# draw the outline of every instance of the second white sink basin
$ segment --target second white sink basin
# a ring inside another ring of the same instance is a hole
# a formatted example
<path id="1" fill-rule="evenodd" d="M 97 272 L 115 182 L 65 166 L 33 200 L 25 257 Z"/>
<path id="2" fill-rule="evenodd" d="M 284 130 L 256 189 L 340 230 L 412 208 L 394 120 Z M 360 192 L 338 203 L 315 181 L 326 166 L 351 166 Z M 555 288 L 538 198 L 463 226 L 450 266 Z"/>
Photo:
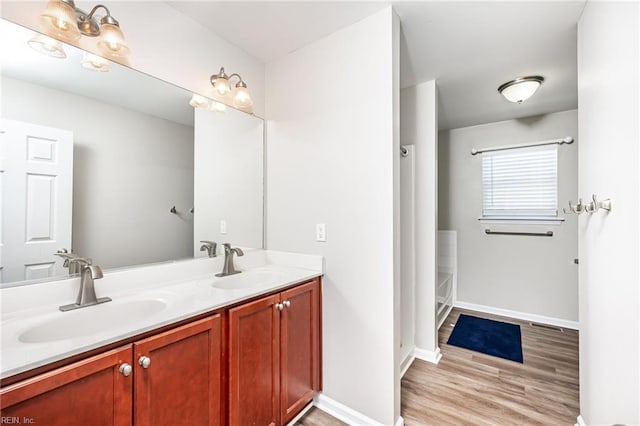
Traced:
<path id="1" fill-rule="evenodd" d="M 144 299 L 121 302 L 109 302 L 102 304 L 83 308 L 58 314 L 56 318 L 31 327 L 19 335 L 18 339 L 25 343 L 42 343 L 76 338 L 96 334 L 109 329 L 114 329 L 145 318 L 162 311 L 167 308 L 167 303 L 162 300 L 154 299 Z"/>
<path id="2" fill-rule="evenodd" d="M 221 278 L 210 285 L 216 288 L 230 290 L 251 288 L 269 284 L 282 280 L 286 276 L 282 273 L 277 271 L 261 270 L 250 270 L 241 273 Z"/>

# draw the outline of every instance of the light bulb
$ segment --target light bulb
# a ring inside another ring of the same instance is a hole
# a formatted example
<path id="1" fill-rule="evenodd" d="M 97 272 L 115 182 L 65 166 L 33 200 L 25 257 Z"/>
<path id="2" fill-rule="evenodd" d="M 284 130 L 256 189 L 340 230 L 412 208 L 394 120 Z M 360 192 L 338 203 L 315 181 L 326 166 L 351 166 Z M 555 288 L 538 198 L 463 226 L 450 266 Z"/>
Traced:
<path id="1" fill-rule="evenodd" d="M 223 96 L 231 91 L 231 90 L 228 79 L 223 77 L 219 77 L 215 79 L 214 83 L 214 87 L 218 94 L 222 96 Z"/>
<path id="2" fill-rule="evenodd" d="M 189 103 L 192 107 L 197 108 L 209 108 L 209 102 L 206 98 L 202 96 L 197 94 L 193 94 L 191 99 Z"/>
<path id="3" fill-rule="evenodd" d="M 69 41 L 76 41 L 82 37 L 77 25 L 75 9 L 70 5 L 59 0 L 50 0 L 45 10 L 39 17 L 40 23 L 46 33 L 59 38 Z"/>
<path id="4" fill-rule="evenodd" d="M 81 65 L 85 68 L 91 70 L 101 72 L 106 72 L 110 71 L 110 64 L 106 59 L 96 55 L 87 52 L 83 52 L 83 57 L 81 61 Z"/>
<path id="5" fill-rule="evenodd" d="M 125 43 L 124 36 L 119 26 L 108 23 L 102 23 L 100 26 L 100 37 L 97 43 L 98 48 L 105 56 L 116 57 L 126 57 L 129 53 L 129 49 Z"/>
<path id="6" fill-rule="evenodd" d="M 226 111 L 226 106 L 220 102 L 212 101 L 210 106 L 209 109 L 215 112 L 221 113 Z"/>
<path id="7" fill-rule="evenodd" d="M 253 102 L 246 87 L 237 85 L 236 87 L 236 91 L 233 102 L 234 106 L 241 108 L 247 108 L 252 106 Z"/>
<path id="8" fill-rule="evenodd" d="M 38 34 L 28 41 L 28 45 L 33 49 L 40 53 L 51 57 L 58 58 L 66 58 L 66 54 L 62 45 L 60 42 L 51 38 L 41 34 Z"/>

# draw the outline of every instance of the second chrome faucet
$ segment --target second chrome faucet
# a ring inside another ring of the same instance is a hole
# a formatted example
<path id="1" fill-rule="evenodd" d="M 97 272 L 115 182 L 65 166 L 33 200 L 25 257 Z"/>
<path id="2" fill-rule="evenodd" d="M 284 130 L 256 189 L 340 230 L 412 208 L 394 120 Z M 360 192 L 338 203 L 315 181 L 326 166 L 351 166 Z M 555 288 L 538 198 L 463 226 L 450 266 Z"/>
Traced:
<path id="1" fill-rule="evenodd" d="M 225 255 L 223 271 L 215 275 L 218 277 L 222 277 L 235 274 L 242 272 L 235 269 L 233 261 L 233 255 L 236 254 L 239 256 L 243 256 L 244 255 L 243 251 L 239 248 L 232 248 L 229 243 L 224 243 L 223 246 Z"/>

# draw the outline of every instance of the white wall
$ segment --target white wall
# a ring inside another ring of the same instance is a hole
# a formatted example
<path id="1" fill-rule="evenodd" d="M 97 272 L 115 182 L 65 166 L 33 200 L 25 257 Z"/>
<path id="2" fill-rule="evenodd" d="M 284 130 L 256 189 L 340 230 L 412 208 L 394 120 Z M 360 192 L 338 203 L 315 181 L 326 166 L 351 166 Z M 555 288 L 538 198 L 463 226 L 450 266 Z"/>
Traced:
<path id="1" fill-rule="evenodd" d="M 254 102 L 254 110 L 257 115 L 264 116 L 264 64 L 180 12 L 165 2 L 153 1 L 116 1 L 108 5 L 112 14 L 119 22 L 131 51 L 129 65 L 136 69 L 195 92 L 210 96 L 214 92 L 209 82 L 210 75 L 216 73 L 222 65 L 229 72 L 239 73 L 247 83 Z M 46 1 L 10 1 L 2 0 L 1 17 L 39 31 L 38 16 L 46 6 Z M 95 39 L 82 37 L 78 46 L 86 50 L 95 51 Z M 75 5 L 88 11 L 96 2 L 77 1 Z"/>
<path id="2" fill-rule="evenodd" d="M 435 287 L 437 272 L 437 239 L 438 173 L 437 88 L 434 80 L 401 90 L 401 139 L 403 145 L 414 145 L 415 161 L 415 225 L 415 314 L 415 344 L 418 349 L 429 352 L 433 358 L 437 348 Z"/>
<path id="3" fill-rule="evenodd" d="M 482 215 L 482 155 L 470 155 L 471 148 L 495 147 L 573 136 L 576 142 L 558 147 L 558 202 L 560 209 L 570 200 L 577 202 L 578 153 L 581 143 L 577 133 L 577 110 L 573 110 L 522 119 L 512 120 L 444 131 L 440 133 L 440 180 L 439 229 L 458 230 L 458 278 L 457 301 L 569 321 L 578 321 L 578 267 L 572 262 L 577 256 L 577 219 L 575 215 L 559 214 L 567 220 L 559 226 L 537 225 L 503 225 L 492 223 L 480 223 L 477 219 Z M 496 230 L 535 232 L 554 231 L 554 237 L 506 236 L 491 236 L 484 233 L 485 228 Z"/>
<path id="4" fill-rule="evenodd" d="M 207 256 L 206 252 L 199 251 L 201 245 L 200 240 L 212 240 L 219 244 L 229 242 L 234 247 L 263 248 L 263 120 L 229 108 L 224 114 L 198 108 L 195 112 L 194 149 L 195 156 L 194 167 L 194 252 L 197 257 Z M 221 221 L 226 221 L 226 231 L 222 234 Z M 223 254 L 221 245 L 217 252 Z"/>
<path id="5" fill-rule="evenodd" d="M 640 425 L 640 369 L 639 214 L 638 171 L 640 167 L 638 143 L 640 134 L 638 123 L 640 115 L 639 100 L 639 26 L 640 8 L 637 2 L 588 2 L 578 26 L 578 73 L 580 156 L 579 192 L 585 198 L 596 192 L 601 198 L 611 198 L 614 207 L 609 215 L 599 212 L 591 216 L 581 216 L 579 226 L 580 250 L 580 401 L 582 418 L 587 425 L 621 424 Z"/>
<path id="6" fill-rule="evenodd" d="M 106 268 L 155 262 L 192 256 L 193 222 L 188 210 L 193 204 L 193 128 L 124 108 L 100 102 L 96 100 L 8 78 L 2 78 L 2 117 L 10 119 L 69 130 L 74 132 L 74 150 L 73 249 L 75 253 L 93 258 L 96 264 Z M 184 215 L 172 215 L 168 211 L 173 204 L 181 209 Z"/>
<path id="7" fill-rule="evenodd" d="M 326 264 L 323 291 L 323 377 L 325 395 L 383 424 L 394 424 L 399 413 L 399 378 L 396 372 L 396 332 L 394 304 L 397 271 L 394 265 L 394 249 L 397 245 L 396 224 L 398 172 L 398 154 L 397 125 L 394 120 L 394 88 L 398 88 L 397 57 L 393 55 L 399 47 L 397 18 L 390 7 L 382 11 L 267 65 L 267 248 L 272 249 L 324 255 Z M 315 225 L 326 223 L 327 242 L 315 242 Z"/>

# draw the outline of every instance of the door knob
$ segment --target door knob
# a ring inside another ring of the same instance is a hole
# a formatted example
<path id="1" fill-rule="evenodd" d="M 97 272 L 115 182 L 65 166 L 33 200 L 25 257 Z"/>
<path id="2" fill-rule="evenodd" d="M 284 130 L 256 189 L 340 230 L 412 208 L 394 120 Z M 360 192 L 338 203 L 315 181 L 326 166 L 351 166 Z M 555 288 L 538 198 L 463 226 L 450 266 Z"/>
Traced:
<path id="1" fill-rule="evenodd" d="M 132 366 L 126 363 L 123 363 L 120 367 L 118 371 L 126 377 L 129 376 L 132 372 Z"/>
<path id="2" fill-rule="evenodd" d="M 284 308 L 284 307 L 283 303 L 277 303 L 276 302 L 275 307 L 278 311 L 282 311 Z"/>
<path id="3" fill-rule="evenodd" d="M 151 364 L 151 360 L 149 357 L 145 356 L 141 356 L 138 361 L 141 366 L 146 369 L 149 368 L 150 364 Z"/>
<path id="4" fill-rule="evenodd" d="M 291 306 L 291 302 L 288 300 L 286 300 L 281 303 L 285 306 L 283 307 L 289 308 Z"/>

